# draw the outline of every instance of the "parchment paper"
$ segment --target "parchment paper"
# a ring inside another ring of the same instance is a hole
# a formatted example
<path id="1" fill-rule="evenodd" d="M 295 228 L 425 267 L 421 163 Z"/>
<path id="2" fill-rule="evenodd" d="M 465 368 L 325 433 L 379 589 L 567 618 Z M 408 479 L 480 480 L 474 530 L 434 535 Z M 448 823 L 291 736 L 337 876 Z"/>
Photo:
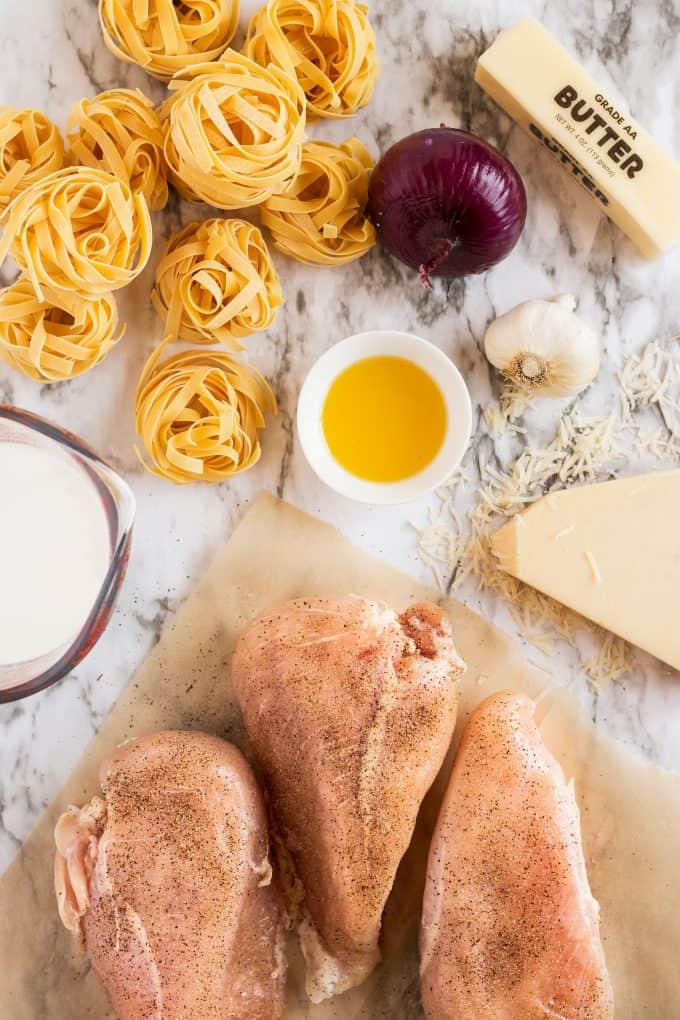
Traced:
<path id="1" fill-rule="evenodd" d="M 81 803 L 94 795 L 99 761 L 125 738 L 162 728 L 201 728 L 245 745 L 237 709 L 231 694 L 228 663 L 235 639 L 250 617 L 261 608 L 297 596 L 352 592 L 386 600 L 400 610 L 413 599 L 438 599 L 437 594 L 357 549 L 332 528 L 267 495 L 261 495 L 205 576 L 169 625 L 163 637 L 110 714 L 71 777 L 0 882 L 0 1019 L 14 1020 L 104 1020 L 112 1015 L 84 956 L 75 953 L 69 936 L 58 923 L 52 886 L 52 830 L 55 819 L 68 803 Z M 617 1020 L 673 1020 L 680 1017 L 680 778 L 643 762 L 600 734 L 564 694 L 551 694 L 538 705 L 546 740 L 577 784 L 591 885 L 601 905 L 605 950 L 617 997 Z M 418 994 L 416 939 L 426 852 L 444 776 L 425 802 L 413 844 L 399 872 L 384 922 L 384 962 L 369 983 L 327 1005 L 309 1008 L 302 995 L 294 947 L 287 1020 L 337 1020 L 422 1017 Z M 546 682 L 526 667 L 515 643 L 480 617 L 452 600 L 446 600 L 458 647 L 470 667 L 462 686 L 461 709 L 455 744 L 470 709 L 492 690 L 509 687 L 537 694 Z"/>

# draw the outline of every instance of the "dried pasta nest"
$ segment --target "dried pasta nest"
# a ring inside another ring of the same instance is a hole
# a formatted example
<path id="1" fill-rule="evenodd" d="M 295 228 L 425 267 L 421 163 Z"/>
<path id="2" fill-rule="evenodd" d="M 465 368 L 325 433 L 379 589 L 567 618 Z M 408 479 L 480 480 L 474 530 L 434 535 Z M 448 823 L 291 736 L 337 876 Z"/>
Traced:
<path id="1" fill-rule="evenodd" d="M 23 275 L 15 283 L 0 291 L 0 358 L 36 381 L 50 383 L 67 380 L 85 373 L 103 360 L 125 333 L 124 327 L 119 328 L 117 304 L 113 294 L 90 300 L 83 300 L 71 294 L 44 289 L 43 300 L 38 297 L 30 280 Z"/>
<path id="2" fill-rule="evenodd" d="M 99 0 L 99 16 L 105 44 L 114 55 L 127 62 L 138 64 L 150 74 L 167 82 L 174 74 L 194 64 L 218 59 L 229 44 L 236 30 L 239 13 L 239 0 Z"/>
<path id="3" fill-rule="evenodd" d="M 329 266 L 343 264 L 362 257 L 375 243 L 375 230 L 365 214 L 369 176 L 373 163 L 369 153 L 357 139 L 351 138 L 339 145 L 323 142 L 310 142 L 304 145 L 300 172 L 286 193 L 274 196 L 262 206 L 262 223 L 271 231 L 275 248 L 308 265 Z"/>
<path id="4" fill-rule="evenodd" d="M 127 180 L 133 192 L 142 193 L 152 211 L 161 210 L 167 204 L 168 190 L 161 122 L 152 102 L 138 90 L 115 89 L 101 93 L 92 99 L 83 99 L 74 106 L 69 119 L 67 136 L 70 144 L 72 161 L 85 166 L 106 170 L 122 180 Z"/>
<path id="5" fill-rule="evenodd" d="M 151 224 L 147 204 L 141 195 L 133 194 L 127 182 L 118 179 L 108 172 L 84 167 L 69 167 L 45 177 L 20 194 L 0 219 L 3 231 L 0 241 L 0 263 L 10 250 L 19 266 L 31 280 L 39 299 L 44 299 L 43 287 L 76 293 L 84 297 L 96 297 L 127 285 L 144 268 L 151 250 Z"/>
<path id="6" fill-rule="evenodd" d="M 283 304 L 281 285 L 260 230 L 252 224 L 240 219 L 212 219 L 189 224 L 171 238 L 159 262 L 152 298 L 156 310 L 165 323 L 165 338 L 174 340 L 179 338 L 210 344 L 219 342 L 236 351 L 243 348 L 238 339 L 269 327 L 275 318 L 276 309 Z"/>
<path id="7" fill-rule="evenodd" d="M 256 370 L 220 351 L 191 350 L 160 361 L 163 349 L 162 344 L 146 365 L 136 393 L 136 427 L 144 445 L 148 461 L 137 451 L 143 464 L 151 473 L 179 484 L 201 481 L 218 483 L 253 466 L 261 456 L 259 432 L 265 425 L 265 411 L 276 413 L 276 401 L 268 384 Z"/>
<path id="8" fill-rule="evenodd" d="M 20 192 L 45 176 L 62 168 L 64 164 L 64 143 L 58 128 L 40 112 L 30 109 L 17 110 L 6 106 L 0 106 L 0 210 L 4 209 Z"/>
<path id="9" fill-rule="evenodd" d="M 296 78 L 306 93 L 309 117 L 340 118 L 351 116 L 370 101 L 380 70 L 376 53 L 375 36 L 367 15 L 367 7 L 352 0 L 269 0 L 253 18 L 249 25 L 244 53 L 264 66 L 272 63 Z"/>
<path id="10" fill-rule="evenodd" d="M 221 209 L 237 209 L 259 204 L 276 192 L 285 189 L 299 169 L 305 126 L 305 97 L 296 80 L 276 67 L 263 68 L 241 54 L 229 50 L 218 64 L 201 65 L 174 79 L 169 86 L 174 95 L 163 105 L 161 112 L 164 119 L 165 153 L 171 181 L 185 197 L 206 202 Z"/>

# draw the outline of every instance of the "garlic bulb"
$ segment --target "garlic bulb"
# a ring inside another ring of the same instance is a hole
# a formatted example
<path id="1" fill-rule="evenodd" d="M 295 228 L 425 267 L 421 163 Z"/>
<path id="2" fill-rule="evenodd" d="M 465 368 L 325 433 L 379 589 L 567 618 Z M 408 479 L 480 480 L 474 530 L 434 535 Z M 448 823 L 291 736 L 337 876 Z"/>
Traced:
<path id="1" fill-rule="evenodd" d="M 598 335 L 574 313 L 575 301 L 573 296 L 564 294 L 548 300 L 531 300 L 517 306 L 491 323 L 486 332 L 484 342 L 486 355 L 490 362 L 518 386 L 534 391 L 537 395 L 563 397 L 575 395 L 585 388 L 597 375 L 600 362 L 600 347 Z"/>

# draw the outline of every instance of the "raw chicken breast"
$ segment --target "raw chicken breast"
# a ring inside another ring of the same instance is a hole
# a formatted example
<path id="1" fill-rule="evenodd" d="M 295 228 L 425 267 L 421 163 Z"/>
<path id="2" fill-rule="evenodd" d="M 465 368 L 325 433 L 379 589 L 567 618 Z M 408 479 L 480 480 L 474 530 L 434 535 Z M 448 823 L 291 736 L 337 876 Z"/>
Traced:
<path id="1" fill-rule="evenodd" d="M 579 815 L 572 783 L 567 783 L 559 764 L 546 749 L 534 720 L 534 702 L 522 695 L 505 692 L 488 697 L 473 713 L 464 732 L 430 850 L 421 935 L 421 990 L 428 1020 L 604 1020 L 613 1016 L 613 997 L 600 939 L 598 905 L 590 892 L 581 842 Z"/>
<path id="2" fill-rule="evenodd" d="M 103 795 L 84 809 L 71 808 L 57 824 L 56 888 L 61 916 L 67 926 L 81 935 L 93 966 L 108 993 L 119 1020 L 273 1020 L 282 1016 L 285 975 L 282 910 L 271 880 L 265 811 L 252 772 L 238 749 L 220 739 L 200 733 L 164 732 L 127 743 L 102 765 L 100 778 Z"/>
<path id="3" fill-rule="evenodd" d="M 457 699 L 456 680 L 465 669 L 453 645 L 449 621 L 435 604 L 415 605 L 400 616 L 385 605 L 350 596 L 343 599 L 303 599 L 260 614 L 241 636 L 233 662 L 233 681 L 251 741 L 264 773 L 275 825 L 291 874 L 290 890 L 299 902 L 298 931 L 307 969 L 307 993 L 317 1003 L 362 982 L 380 959 L 378 944 L 382 912 L 402 856 L 409 845 L 420 803 L 442 764 L 455 724 Z"/>

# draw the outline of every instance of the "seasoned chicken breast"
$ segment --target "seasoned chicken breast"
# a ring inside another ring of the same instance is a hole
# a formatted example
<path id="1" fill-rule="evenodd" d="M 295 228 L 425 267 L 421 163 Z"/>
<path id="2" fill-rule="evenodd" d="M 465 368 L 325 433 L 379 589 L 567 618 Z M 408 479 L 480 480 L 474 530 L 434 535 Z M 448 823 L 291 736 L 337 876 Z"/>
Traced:
<path id="1" fill-rule="evenodd" d="M 265 811 L 251 769 L 237 748 L 215 737 L 193 732 L 163 732 L 125 744 L 100 768 L 102 796 L 83 809 L 72 808 L 60 818 L 56 830 L 55 880 L 60 913 L 65 925 L 79 935 L 120 1020 L 274 1020 L 282 1016 L 285 977 L 283 912 L 271 880 Z"/>
<path id="2" fill-rule="evenodd" d="M 464 732 L 431 845 L 424 902 L 421 939 L 421 983 L 423 1003 L 429 1020 L 607 1020 L 613 1016 L 613 996 L 600 939 L 598 905 L 590 891 L 581 842 L 579 815 L 572 783 L 567 783 L 560 766 L 545 747 L 534 719 L 534 702 L 522 695 L 505 692 L 488 697 L 473 713 Z"/>
<path id="3" fill-rule="evenodd" d="M 298 932 L 307 967 L 307 992 L 316 1003 L 363 982 L 379 960 L 378 942 L 382 912 L 399 863 L 409 843 L 421 802 L 441 766 L 455 726 L 457 697 L 456 680 L 465 668 L 454 647 L 449 621 L 438 607 L 428 604 L 415 605 L 400 616 L 384 604 L 352 598 L 298 600 L 260 614 L 240 637 L 231 672 L 249 736 L 265 776 L 276 830 L 291 872 L 290 890 L 299 901 Z"/>

